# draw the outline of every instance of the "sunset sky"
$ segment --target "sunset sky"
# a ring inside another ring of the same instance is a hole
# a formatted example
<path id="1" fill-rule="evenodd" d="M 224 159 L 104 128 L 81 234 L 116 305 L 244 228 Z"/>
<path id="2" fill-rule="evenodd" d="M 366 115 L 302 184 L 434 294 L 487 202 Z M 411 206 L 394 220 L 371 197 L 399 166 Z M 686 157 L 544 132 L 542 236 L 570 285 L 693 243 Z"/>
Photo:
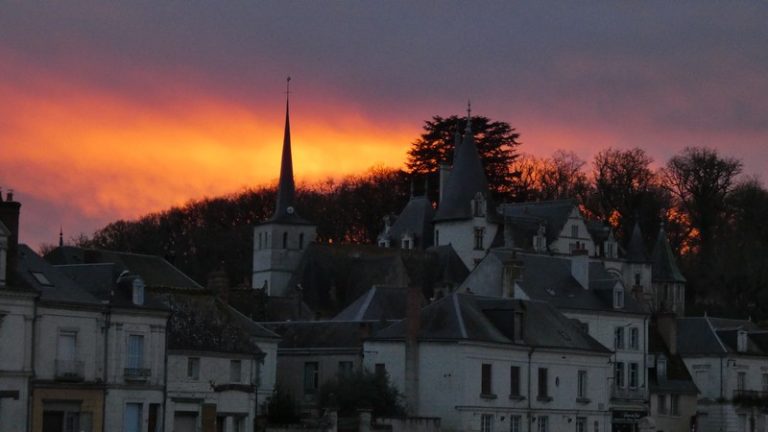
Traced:
<path id="1" fill-rule="evenodd" d="M 603 147 L 644 147 L 660 165 L 685 146 L 704 145 L 743 160 L 747 174 L 768 178 L 768 3 L 689 1 L 502 2 L 406 1 L 368 2 L 154 1 L 0 1 L 0 188 L 13 189 L 22 203 L 21 240 L 36 248 L 43 242 L 55 242 L 61 225 L 67 238 L 95 230 L 118 218 L 133 218 L 193 199 L 230 193 L 274 181 L 278 175 L 286 76 L 292 76 L 291 111 L 295 169 L 299 182 L 362 171 L 374 165 L 400 167 L 425 118 L 462 113 L 469 98 L 475 113 L 511 123 L 523 136 L 520 151 L 546 157 L 559 148 L 572 150 L 587 161 Z"/>

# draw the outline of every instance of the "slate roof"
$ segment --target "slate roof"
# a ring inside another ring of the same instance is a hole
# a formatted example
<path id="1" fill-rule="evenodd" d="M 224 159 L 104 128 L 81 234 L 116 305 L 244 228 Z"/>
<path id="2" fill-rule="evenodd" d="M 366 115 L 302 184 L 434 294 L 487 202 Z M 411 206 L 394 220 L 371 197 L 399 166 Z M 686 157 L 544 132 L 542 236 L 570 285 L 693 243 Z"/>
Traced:
<path id="1" fill-rule="evenodd" d="M 544 348 L 589 351 L 606 354 L 611 353 L 607 349 L 553 307 L 545 302 L 474 296 L 475 295 L 454 293 L 438 300 L 422 309 L 420 317 L 420 331 L 418 337 L 420 341 L 476 341 Z M 371 339 L 376 340 L 402 340 L 406 333 L 408 320 L 404 319 L 376 333 Z M 523 312 L 523 341 L 515 341 L 514 330 L 514 312 Z"/>
<path id="2" fill-rule="evenodd" d="M 366 293 L 353 302 L 332 319 L 335 321 L 364 321 L 387 320 L 397 320 L 405 318 L 407 301 L 408 287 L 380 286 L 374 286 Z M 425 303 L 423 299 L 421 303 Z"/>
<path id="3" fill-rule="evenodd" d="M 88 264 L 53 266 L 65 275 L 79 286 L 101 301 L 107 301 L 114 306 L 130 308 L 167 310 L 167 308 L 150 295 L 145 292 L 144 301 L 142 305 L 133 304 L 131 280 L 118 281 L 125 272 L 114 263 L 100 263 L 98 264 Z M 127 278 L 136 277 L 132 274 L 128 274 Z"/>
<path id="4" fill-rule="evenodd" d="M 25 244 L 19 244 L 15 283 L 16 287 L 6 287 L 26 291 L 39 293 L 40 300 L 62 303 L 96 306 L 101 306 L 101 302 L 95 297 L 52 266 Z"/>
<path id="5" fill-rule="evenodd" d="M 4 225 L 2 221 L 0 221 L 0 235 L 6 236 L 10 236 L 11 234 L 10 230 Z"/>
<path id="6" fill-rule="evenodd" d="M 113 263 L 120 272 L 125 270 L 138 275 L 143 279 L 147 287 L 174 288 L 180 289 L 199 290 L 204 289 L 199 284 L 164 259 L 153 255 L 82 248 L 70 246 L 64 246 L 54 249 L 45 256 L 46 260 L 52 264 L 59 265 Z"/>
<path id="7" fill-rule="evenodd" d="M 672 251 L 663 227 L 661 227 L 652 253 L 652 280 L 655 282 L 672 282 L 685 283 L 686 280 L 676 263 L 676 259 Z"/>
<path id="8" fill-rule="evenodd" d="M 304 300 L 307 305 L 322 316 L 333 317 L 375 285 L 408 286 L 422 286 L 424 298 L 431 297 L 435 287 L 445 284 L 459 284 L 468 272 L 454 251 L 443 248 L 431 248 L 427 250 L 408 250 L 378 247 L 370 245 L 328 245 L 312 243 L 306 250 L 295 274 L 289 283 L 290 288 L 301 284 Z"/>
<path id="9" fill-rule="evenodd" d="M 257 322 L 284 321 L 305 321 L 314 319 L 316 315 L 314 311 L 303 301 L 296 297 L 268 296 L 262 290 L 249 288 L 241 289 L 233 288 L 229 290 L 228 299 L 229 304 L 244 315 Z"/>
<path id="10" fill-rule="evenodd" d="M 410 199 L 387 233 L 382 233 L 381 238 L 386 238 L 395 243 L 394 246 L 399 248 L 399 242 L 404 234 L 409 234 L 413 236 L 414 240 L 414 247 L 425 249 L 433 245 L 433 231 L 432 222 L 434 215 L 434 211 L 431 201 L 425 196 L 417 196 Z"/>
<path id="11" fill-rule="evenodd" d="M 154 289 L 153 294 L 170 309 L 171 313 L 168 324 L 168 348 L 172 350 L 186 350 L 261 355 L 262 351 L 254 339 L 279 339 L 278 335 L 241 314 L 233 308 L 212 295 L 186 291 Z"/>
<path id="12" fill-rule="evenodd" d="M 691 355 L 707 355 L 718 356 L 736 352 L 736 340 L 738 331 L 743 330 L 747 332 L 747 351 L 737 354 L 744 355 L 753 355 L 764 356 L 768 355 L 768 333 L 750 321 L 707 317 L 686 317 L 678 319 L 677 345 L 679 353 L 684 356 Z"/>
<path id="13" fill-rule="evenodd" d="M 698 390 L 681 356 L 678 354 L 672 355 L 663 338 L 655 325 L 649 325 L 649 353 L 656 354 L 658 359 L 659 355 L 663 355 L 666 359 L 667 363 L 666 370 L 666 379 L 658 379 L 657 368 L 655 365 L 649 371 L 649 388 L 652 393 L 665 393 L 670 392 L 692 394 L 697 394 Z"/>
<path id="14" fill-rule="evenodd" d="M 462 144 L 454 152 L 454 163 L 443 190 L 442 199 L 439 204 L 433 221 L 460 220 L 472 218 L 471 203 L 477 193 L 481 193 L 487 201 L 487 213 L 491 218 L 495 212 L 495 207 L 491 202 L 487 180 L 471 129 L 471 121 L 468 121 Z"/>
<path id="15" fill-rule="evenodd" d="M 370 333 L 388 324 L 381 321 L 312 321 L 308 322 L 295 322 L 263 323 L 267 328 L 280 335 L 281 340 L 278 346 L 281 349 L 309 349 L 318 348 L 357 349 L 362 348 L 363 341 Z"/>
<path id="16" fill-rule="evenodd" d="M 546 235 L 548 244 L 555 240 L 559 235 L 564 227 L 573 208 L 577 206 L 577 202 L 572 199 L 517 203 L 506 203 L 501 206 L 501 211 L 505 219 L 516 226 L 516 230 L 520 230 L 521 237 L 525 237 L 531 239 L 538 229 L 539 224 L 543 224 L 546 228 Z M 517 245 L 519 236 L 515 236 L 515 244 Z M 522 241 L 521 246 L 526 243 Z"/>
<path id="17" fill-rule="evenodd" d="M 639 223 L 636 222 L 626 249 L 625 259 L 629 262 L 640 263 L 645 263 L 649 261 L 646 251 L 645 245 Z"/>
<path id="18" fill-rule="evenodd" d="M 604 311 L 616 311 L 645 314 L 647 310 L 625 291 L 624 302 L 624 307 L 618 310 L 613 308 L 613 289 L 616 284 L 623 284 L 619 277 L 607 271 L 601 262 L 589 261 L 589 289 L 585 289 L 573 278 L 571 270 L 571 262 L 569 258 L 545 255 L 518 253 L 517 258 L 523 263 L 521 278 L 517 283 L 531 299 L 548 302 L 559 308 Z M 500 261 L 513 259 L 513 252 L 508 250 L 495 250 L 490 252 L 497 255 Z"/>

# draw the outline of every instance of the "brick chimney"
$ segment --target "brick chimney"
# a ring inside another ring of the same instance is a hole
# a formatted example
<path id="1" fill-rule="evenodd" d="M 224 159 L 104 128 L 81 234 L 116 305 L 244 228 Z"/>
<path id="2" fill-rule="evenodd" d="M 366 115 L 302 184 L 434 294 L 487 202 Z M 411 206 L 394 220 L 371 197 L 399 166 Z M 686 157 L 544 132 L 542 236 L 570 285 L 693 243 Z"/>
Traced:
<path id="1" fill-rule="evenodd" d="M 420 330 L 420 317 L 422 296 L 420 287 L 416 286 L 409 286 L 407 294 L 406 319 L 407 327 L 405 341 L 405 395 L 407 407 L 410 415 L 418 415 L 419 378 L 419 352 L 418 337 Z"/>
<path id="2" fill-rule="evenodd" d="M 14 200 L 13 191 L 9 190 L 4 200 L 0 191 L 0 220 L 10 232 L 8 243 L 6 261 L 6 283 L 12 284 L 15 275 L 16 265 L 18 257 L 18 244 L 19 222 L 21 203 Z"/>
<path id="3" fill-rule="evenodd" d="M 658 313 L 656 316 L 656 321 L 657 329 L 672 355 L 677 355 L 677 321 L 674 313 Z"/>

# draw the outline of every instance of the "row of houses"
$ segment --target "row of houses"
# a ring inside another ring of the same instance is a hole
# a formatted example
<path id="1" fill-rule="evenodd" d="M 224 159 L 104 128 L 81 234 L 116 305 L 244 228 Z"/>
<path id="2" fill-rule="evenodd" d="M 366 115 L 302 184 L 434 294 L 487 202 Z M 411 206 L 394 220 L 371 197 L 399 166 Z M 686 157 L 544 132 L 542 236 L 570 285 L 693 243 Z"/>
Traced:
<path id="1" fill-rule="evenodd" d="M 146 255 L 92 250 L 61 246 L 44 257 L 17 241 L 20 205 L 10 193 L 0 201 L 0 307 L 0 430 L 5 432 L 196 431 L 250 432 L 274 385 L 278 336 L 238 312 L 213 293 L 186 276 L 161 258 Z"/>

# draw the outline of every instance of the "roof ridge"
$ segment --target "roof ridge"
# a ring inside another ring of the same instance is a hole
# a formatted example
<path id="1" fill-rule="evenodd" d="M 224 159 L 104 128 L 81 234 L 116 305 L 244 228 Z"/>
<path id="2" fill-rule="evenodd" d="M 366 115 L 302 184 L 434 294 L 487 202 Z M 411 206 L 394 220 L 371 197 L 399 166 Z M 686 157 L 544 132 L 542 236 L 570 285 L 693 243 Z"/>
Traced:
<path id="1" fill-rule="evenodd" d="M 705 321 L 708 325 L 713 334 L 718 342 L 723 351 L 727 353 L 728 351 L 724 344 L 720 338 L 717 334 L 717 332 L 712 324 L 710 320 L 710 317 L 704 317 Z"/>
<path id="2" fill-rule="evenodd" d="M 366 295 L 363 303 L 355 316 L 355 320 L 361 320 L 365 314 L 372 300 L 375 295 L 377 288 L 376 286 L 373 286 Z"/>

